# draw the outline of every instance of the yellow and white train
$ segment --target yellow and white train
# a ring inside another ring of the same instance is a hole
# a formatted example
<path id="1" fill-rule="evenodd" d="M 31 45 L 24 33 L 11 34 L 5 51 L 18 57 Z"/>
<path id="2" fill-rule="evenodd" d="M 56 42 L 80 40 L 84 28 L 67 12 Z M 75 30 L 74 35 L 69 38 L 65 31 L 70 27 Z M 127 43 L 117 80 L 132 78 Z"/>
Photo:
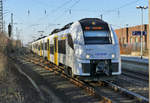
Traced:
<path id="1" fill-rule="evenodd" d="M 56 29 L 52 32 L 50 36 L 44 37 L 37 40 L 31 43 L 31 47 L 33 52 L 45 58 L 49 61 L 57 65 L 62 65 L 65 67 L 65 71 L 68 75 L 75 76 L 81 79 L 90 80 L 101 80 L 105 79 L 113 77 L 111 76 L 116 76 L 121 74 L 121 65 L 120 56 L 119 45 L 117 37 L 114 31 L 111 26 L 107 23 L 97 18 L 85 18 L 73 23 L 68 24 L 62 28 L 60 29 Z"/>

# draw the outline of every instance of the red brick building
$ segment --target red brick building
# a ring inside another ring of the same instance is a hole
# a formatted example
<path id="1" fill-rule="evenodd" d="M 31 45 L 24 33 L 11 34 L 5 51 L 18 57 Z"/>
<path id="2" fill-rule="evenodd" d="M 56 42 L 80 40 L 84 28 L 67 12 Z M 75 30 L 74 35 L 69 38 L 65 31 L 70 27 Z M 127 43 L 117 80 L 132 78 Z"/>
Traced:
<path id="1" fill-rule="evenodd" d="M 121 49 L 121 51 L 125 51 L 125 48 L 129 53 L 129 51 L 131 52 L 135 51 L 139 51 L 141 46 L 141 41 L 140 37 L 142 36 L 138 35 L 133 35 L 131 34 L 135 31 L 141 31 L 141 25 L 136 26 L 117 29 L 115 31 L 118 37 Z M 143 36 L 143 50 L 145 50 L 146 52 L 148 45 L 148 38 L 149 34 L 148 30 L 148 26 L 149 25 L 145 24 L 143 26 L 143 31 L 144 31 L 148 34 L 144 35 Z"/>

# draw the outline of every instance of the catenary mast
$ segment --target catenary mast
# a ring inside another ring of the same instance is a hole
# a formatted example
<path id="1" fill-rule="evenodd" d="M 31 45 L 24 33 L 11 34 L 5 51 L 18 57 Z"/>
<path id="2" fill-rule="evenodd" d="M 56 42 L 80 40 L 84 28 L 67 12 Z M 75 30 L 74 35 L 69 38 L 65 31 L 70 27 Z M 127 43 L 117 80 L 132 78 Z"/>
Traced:
<path id="1" fill-rule="evenodd" d="M 0 32 L 3 32 L 3 0 L 0 0 Z"/>

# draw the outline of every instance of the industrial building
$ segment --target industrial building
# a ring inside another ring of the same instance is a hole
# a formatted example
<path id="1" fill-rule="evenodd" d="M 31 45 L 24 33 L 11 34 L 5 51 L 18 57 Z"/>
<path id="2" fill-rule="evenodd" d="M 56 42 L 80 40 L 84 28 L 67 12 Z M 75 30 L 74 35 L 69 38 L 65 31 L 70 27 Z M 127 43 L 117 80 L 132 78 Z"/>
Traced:
<path id="1" fill-rule="evenodd" d="M 138 26 L 128 27 L 117 29 L 115 31 L 118 37 L 120 45 L 120 49 L 122 54 L 129 54 L 138 55 L 140 51 L 141 45 L 141 25 L 136 25 Z M 143 26 L 142 24 L 143 32 L 143 51 L 144 55 L 147 55 L 148 41 L 149 32 L 148 31 L 148 24 L 144 24 Z"/>

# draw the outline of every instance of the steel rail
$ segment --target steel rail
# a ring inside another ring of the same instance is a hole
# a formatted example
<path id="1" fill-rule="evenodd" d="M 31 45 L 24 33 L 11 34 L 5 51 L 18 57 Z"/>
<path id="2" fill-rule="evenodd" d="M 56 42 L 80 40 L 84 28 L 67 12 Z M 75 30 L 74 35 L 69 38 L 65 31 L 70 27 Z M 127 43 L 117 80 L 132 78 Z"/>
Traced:
<path id="1" fill-rule="evenodd" d="M 140 95 L 130 91 L 126 89 L 116 85 L 112 83 L 107 81 L 103 81 L 105 84 L 109 86 L 115 90 L 116 90 L 124 94 L 133 98 L 137 99 L 138 102 L 143 103 L 148 103 L 149 101 L 149 99 L 144 97 Z"/>
<path id="2" fill-rule="evenodd" d="M 128 72 L 123 72 L 122 75 L 133 78 L 143 81 L 148 82 L 149 79 L 145 77 L 141 77 L 135 74 L 127 73 Z"/>

